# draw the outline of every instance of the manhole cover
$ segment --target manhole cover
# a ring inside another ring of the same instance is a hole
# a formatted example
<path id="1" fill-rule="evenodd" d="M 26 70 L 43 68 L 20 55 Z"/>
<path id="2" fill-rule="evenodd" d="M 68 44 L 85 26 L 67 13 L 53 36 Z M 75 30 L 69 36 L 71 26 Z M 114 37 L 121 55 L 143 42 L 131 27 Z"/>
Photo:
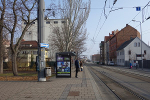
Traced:
<path id="1" fill-rule="evenodd" d="M 70 91 L 68 95 L 69 96 L 79 96 L 79 93 L 81 92 L 77 91 Z"/>
<path id="2" fill-rule="evenodd" d="M 31 96 L 27 96 L 24 98 L 33 98 Z"/>

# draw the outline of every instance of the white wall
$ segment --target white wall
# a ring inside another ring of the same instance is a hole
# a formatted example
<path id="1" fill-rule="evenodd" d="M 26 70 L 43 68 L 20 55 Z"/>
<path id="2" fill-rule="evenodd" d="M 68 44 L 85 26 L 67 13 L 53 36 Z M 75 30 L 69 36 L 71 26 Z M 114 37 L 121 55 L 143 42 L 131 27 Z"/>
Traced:
<path id="1" fill-rule="evenodd" d="M 121 65 L 124 66 L 125 60 L 125 56 L 124 49 L 117 51 L 117 65 Z"/>
<path id="2" fill-rule="evenodd" d="M 124 63 L 125 61 L 129 61 L 129 58 L 133 64 L 133 60 L 141 60 L 141 57 L 137 57 L 136 59 L 136 54 L 141 54 L 141 41 L 138 37 L 134 39 L 131 43 L 127 45 L 124 49 L 117 51 L 117 53 L 123 51 L 124 51 L 124 55 L 120 56 L 122 55 L 117 55 L 117 64 L 119 65 L 123 65 L 123 63 L 118 62 L 118 59 L 124 59 Z M 150 60 L 150 47 L 143 42 L 142 43 L 142 55 L 143 53 L 144 55 L 144 57 L 142 57 L 143 59 Z M 129 55 L 129 50 L 131 50 L 131 55 Z M 146 54 L 145 55 L 144 52 L 144 50 L 146 50 Z M 137 43 L 137 45 L 135 48 L 135 43 Z M 138 47 L 138 42 L 140 44 Z"/>
<path id="3" fill-rule="evenodd" d="M 53 34 L 52 33 L 54 28 L 57 27 L 61 27 L 61 25 L 63 25 L 62 21 L 66 21 L 67 20 L 57 19 L 48 19 L 46 20 L 44 20 L 44 34 L 43 32 L 44 36 L 44 40 L 46 44 L 47 43 L 48 45 L 49 41 L 48 42 L 49 35 Z M 36 20 L 34 25 L 33 23 L 32 25 L 27 31 L 23 39 L 26 41 L 30 41 L 33 40 L 38 41 L 37 36 L 37 24 L 38 24 Z M 50 48 L 52 47 L 49 47 L 50 52 L 49 50 L 48 54 L 49 52 L 49 58 L 51 54 L 54 58 L 52 59 L 55 60 L 55 53 L 59 51 L 56 51 L 55 49 L 55 51 Z M 24 22 L 22 22 L 22 28 L 26 27 L 25 26 Z M 50 22 L 50 24 L 46 23 L 48 20 Z M 59 22 L 55 24 L 54 21 L 58 21 Z"/>
<path id="4" fill-rule="evenodd" d="M 141 40 L 139 38 L 135 38 L 125 49 L 125 60 L 128 61 L 129 59 L 133 60 L 137 60 L 135 59 L 140 60 L 141 60 L 141 57 L 137 57 L 136 59 L 136 54 L 141 54 Z M 142 54 L 144 54 L 144 50 L 146 50 L 146 56 L 145 54 L 143 58 L 142 56 L 143 60 L 145 58 L 146 60 L 150 60 L 150 47 L 143 42 L 142 43 Z M 134 46 L 135 41 L 136 43 L 140 43 L 140 46 L 137 45 L 137 47 Z M 128 54 L 128 51 L 131 50 L 131 55 Z"/>
<path id="5" fill-rule="evenodd" d="M 36 20 L 34 25 L 33 23 L 32 26 L 28 28 L 28 29 L 25 34 L 23 39 L 26 41 L 30 41 L 33 40 L 37 41 L 37 22 Z M 25 25 L 23 21 L 22 22 L 22 31 L 24 29 Z"/>

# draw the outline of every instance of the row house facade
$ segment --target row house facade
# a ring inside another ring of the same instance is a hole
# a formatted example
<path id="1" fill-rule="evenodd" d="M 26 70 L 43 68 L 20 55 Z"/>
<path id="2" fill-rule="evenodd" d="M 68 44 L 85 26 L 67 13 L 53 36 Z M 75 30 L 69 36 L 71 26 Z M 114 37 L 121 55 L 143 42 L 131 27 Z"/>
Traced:
<path id="1" fill-rule="evenodd" d="M 100 58 L 100 54 L 96 54 L 92 55 L 92 62 L 99 62 Z"/>
<path id="2" fill-rule="evenodd" d="M 126 27 L 125 27 L 115 34 L 109 41 L 109 49 L 110 61 L 115 61 L 113 62 L 117 63 L 117 58 L 116 54 L 117 48 L 119 48 L 124 42 L 129 40 L 133 38 L 137 38 L 136 37 L 140 38 L 140 34 L 136 29 L 131 26 L 127 24 L 126 23 Z"/>
<path id="3" fill-rule="evenodd" d="M 103 60 L 104 64 L 108 64 L 109 58 L 109 41 L 118 31 L 117 29 L 116 31 L 112 31 L 112 34 L 109 33 L 109 36 L 105 36 L 104 41 L 104 62 Z"/>
<path id="4" fill-rule="evenodd" d="M 101 62 L 104 62 L 104 64 L 107 64 L 109 60 L 110 61 L 114 61 L 116 65 L 117 63 L 117 53 L 116 55 L 117 48 L 119 48 L 124 42 L 129 40 L 133 38 L 137 38 L 136 37 L 140 38 L 140 34 L 136 29 L 131 26 L 127 24 L 126 25 L 123 29 L 119 30 L 121 31 L 115 30 L 117 31 L 112 31 L 112 34 L 109 34 L 109 36 L 105 36 L 104 39 L 104 46 L 101 47 L 104 48 L 100 55 L 104 55 L 101 57 L 99 58 L 101 58 Z"/>
<path id="5" fill-rule="evenodd" d="M 100 63 L 103 64 L 104 64 L 104 41 L 101 41 L 100 46 L 99 44 L 100 50 Z"/>
<path id="6" fill-rule="evenodd" d="M 132 64 L 132 66 L 136 66 L 136 61 L 139 65 L 140 68 L 142 66 L 141 59 L 143 60 L 143 67 L 146 68 L 150 68 L 149 64 L 150 62 L 150 46 L 145 43 L 140 39 L 137 37 L 132 39 L 131 39 L 125 42 L 118 48 L 116 54 L 117 52 L 117 65 L 125 66 L 129 66 L 131 62 Z M 141 49 L 142 47 L 142 51 L 141 53 Z"/>
<path id="7" fill-rule="evenodd" d="M 31 64 L 31 62 L 36 62 L 36 56 L 38 56 L 38 42 L 36 41 L 28 41 L 22 40 L 20 44 L 19 51 L 19 53 L 17 57 L 18 63 L 18 67 L 21 67 L 19 68 L 24 67 L 29 67 Z M 45 52 L 45 61 L 46 61 L 48 57 L 48 52 L 47 54 L 48 50 L 46 47 Z"/>

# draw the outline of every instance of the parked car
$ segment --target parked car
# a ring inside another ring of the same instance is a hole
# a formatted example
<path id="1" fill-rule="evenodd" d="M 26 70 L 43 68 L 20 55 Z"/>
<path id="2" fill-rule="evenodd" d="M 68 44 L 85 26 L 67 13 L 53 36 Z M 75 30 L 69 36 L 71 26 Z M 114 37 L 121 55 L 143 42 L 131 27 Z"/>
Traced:
<path id="1" fill-rule="evenodd" d="M 109 65 L 114 66 L 114 62 L 113 61 L 109 61 L 108 64 Z"/>
<path id="2" fill-rule="evenodd" d="M 94 63 L 99 64 L 99 61 L 94 61 Z"/>

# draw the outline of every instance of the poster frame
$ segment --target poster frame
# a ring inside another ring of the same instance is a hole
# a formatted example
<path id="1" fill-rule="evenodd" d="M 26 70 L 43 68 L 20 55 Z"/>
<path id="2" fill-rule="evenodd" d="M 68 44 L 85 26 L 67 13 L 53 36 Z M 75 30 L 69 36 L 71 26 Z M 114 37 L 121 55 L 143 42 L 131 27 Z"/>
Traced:
<path id="1" fill-rule="evenodd" d="M 56 53 L 56 78 L 71 78 L 71 67 L 73 67 L 71 66 L 72 64 L 71 64 L 71 56 L 74 56 L 76 54 L 68 53 L 68 52 L 61 52 L 61 53 Z M 68 63 L 70 65 L 70 73 L 66 74 L 67 72 L 64 72 L 64 73 L 63 72 L 61 73 L 60 70 L 63 70 L 64 71 L 65 70 Z M 61 65 L 65 66 L 65 69 L 64 70 L 62 69 L 62 67 L 60 67 L 60 63 L 61 63 Z M 64 58 L 69 58 L 69 60 L 66 59 Z M 62 62 L 62 63 L 61 62 Z M 66 64 L 65 63 L 66 63 Z M 60 68 L 59 67 L 60 67 Z M 60 73 L 59 72 L 60 72 Z"/>

